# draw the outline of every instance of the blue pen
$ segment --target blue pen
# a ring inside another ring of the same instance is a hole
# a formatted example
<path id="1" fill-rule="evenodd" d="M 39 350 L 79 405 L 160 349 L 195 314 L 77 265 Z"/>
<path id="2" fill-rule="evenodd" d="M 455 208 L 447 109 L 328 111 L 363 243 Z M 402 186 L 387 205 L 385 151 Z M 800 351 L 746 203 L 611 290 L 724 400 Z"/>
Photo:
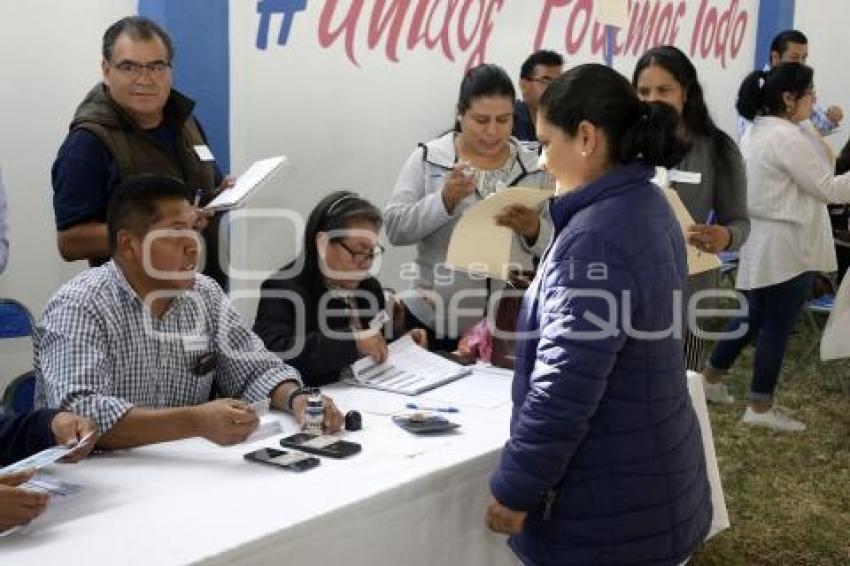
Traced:
<path id="1" fill-rule="evenodd" d="M 409 409 L 441 412 L 452 413 L 457 413 L 461 411 L 457 408 L 452 406 L 440 407 L 421 406 L 414 403 L 408 403 L 404 406 Z"/>

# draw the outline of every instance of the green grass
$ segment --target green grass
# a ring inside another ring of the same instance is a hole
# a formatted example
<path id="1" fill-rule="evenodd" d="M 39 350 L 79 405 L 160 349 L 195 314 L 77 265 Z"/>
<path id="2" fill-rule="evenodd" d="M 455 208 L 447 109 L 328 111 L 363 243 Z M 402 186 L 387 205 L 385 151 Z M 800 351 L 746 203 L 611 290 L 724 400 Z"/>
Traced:
<path id="1" fill-rule="evenodd" d="M 791 340 L 776 395 L 776 403 L 807 425 L 807 430 L 796 434 L 775 432 L 742 424 L 740 420 L 746 405 L 752 362 L 752 348 L 748 348 L 737 361 L 728 383 L 736 401 L 732 406 L 711 405 L 709 409 L 719 465 L 732 527 L 705 544 L 689 563 L 696 565 L 850 565 L 850 398 L 839 386 L 839 375 L 850 383 L 850 361 L 820 362 L 816 355 L 801 362 L 802 354 L 815 335 L 801 324 Z"/>

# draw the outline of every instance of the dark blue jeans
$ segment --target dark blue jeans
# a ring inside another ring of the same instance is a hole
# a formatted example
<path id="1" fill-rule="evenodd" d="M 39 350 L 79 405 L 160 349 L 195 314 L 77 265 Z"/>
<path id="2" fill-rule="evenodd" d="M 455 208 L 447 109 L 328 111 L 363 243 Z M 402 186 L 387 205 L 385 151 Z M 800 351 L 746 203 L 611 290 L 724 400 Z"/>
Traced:
<path id="1" fill-rule="evenodd" d="M 709 367 L 721 373 L 728 371 L 740 353 L 750 342 L 754 342 L 755 350 L 750 395 L 750 399 L 771 401 L 776 387 L 789 337 L 796 319 L 811 290 L 812 282 L 812 273 L 804 273 L 787 281 L 774 285 L 749 291 L 745 293 L 749 302 L 749 311 L 747 316 L 733 319 L 725 331 L 730 332 L 737 330 L 744 323 L 748 324 L 748 329 L 744 335 L 736 339 L 722 340 L 716 345 L 709 362 Z"/>

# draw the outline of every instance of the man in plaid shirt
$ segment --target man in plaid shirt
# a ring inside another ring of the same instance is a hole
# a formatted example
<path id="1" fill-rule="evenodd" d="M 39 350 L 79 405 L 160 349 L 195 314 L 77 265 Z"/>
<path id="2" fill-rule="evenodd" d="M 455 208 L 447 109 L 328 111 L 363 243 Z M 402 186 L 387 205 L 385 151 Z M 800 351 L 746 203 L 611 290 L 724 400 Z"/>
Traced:
<path id="1" fill-rule="evenodd" d="M 250 404 L 270 397 L 272 407 L 291 412 L 302 422 L 307 399 L 297 371 L 266 350 L 260 339 L 245 326 L 216 282 L 196 272 L 199 255 L 198 211 L 189 201 L 188 187 L 173 178 L 149 175 L 127 179 L 113 197 L 106 215 L 111 261 L 82 273 L 61 288 L 48 303 L 35 335 L 36 404 L 65 409 L 94 419 L 102 435 L 97 445 L 106 448 L 124 448 L 197 436 L 222 445 L 240 443 L 256 429 L 259 420 Z M 324 426 L 329 433 L 339 430 L 343 417 L 330 399 L 326 398 Z M 222 398 L 209 402 L 213 385 Z"/>

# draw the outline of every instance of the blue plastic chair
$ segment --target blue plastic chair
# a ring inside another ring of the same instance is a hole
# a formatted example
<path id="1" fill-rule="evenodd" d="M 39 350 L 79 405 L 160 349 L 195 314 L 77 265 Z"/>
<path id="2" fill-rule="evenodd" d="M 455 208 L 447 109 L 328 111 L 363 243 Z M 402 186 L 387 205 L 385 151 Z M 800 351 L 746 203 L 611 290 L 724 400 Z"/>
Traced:
<path id="1" fill-rule="evenodd" d="M 33 336 L 34 322 L 30 312 L 22 303 L 13 299 L 0 299 L 0 339 L 22 338 Z M 3 410 L 8 414 L 22 414 L 32 410 L 34 403 L 35 378 L 34 371 L 30 370 L 14 379 L 6 388 L 2 397 Z"/>
<path id="2" fill-rule="evenodd" d="M 35 372 L 31 370 L 14 379 L 5 389 L 2 399 L 3 408 L 5 413 L 10 415 L 23 414 L 32 411 L 34 407 L 35 383 Z"/>

